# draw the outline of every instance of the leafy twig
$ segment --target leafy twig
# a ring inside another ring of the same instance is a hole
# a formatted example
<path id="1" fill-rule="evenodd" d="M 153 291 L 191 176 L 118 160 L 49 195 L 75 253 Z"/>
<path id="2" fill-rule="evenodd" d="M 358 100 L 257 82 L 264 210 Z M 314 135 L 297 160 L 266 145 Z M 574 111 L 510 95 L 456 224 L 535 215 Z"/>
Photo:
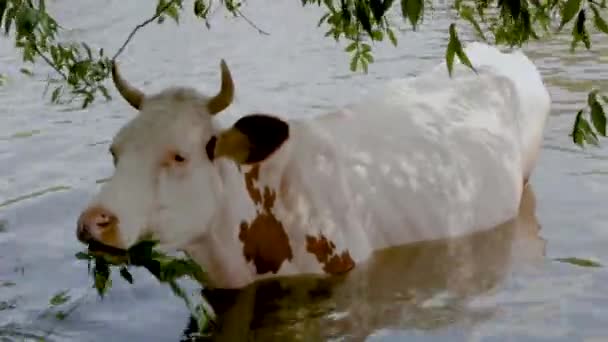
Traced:
<path id="1" fill-rule="evenodd" d="M 132 39 L 137 31 L 142 28 L 146 26 L 157 19 L 169 8 L 180 0 L 171 0 L 159 9 L 156 14 L 143 22 L 137 25 L 131 32 L 128 37 L 112 58 L 113 61 L 122 53 L 128 44 Z"/>
<path id="2" fill-rule="evenodd" d="M 40 50 L 37 45 L 33 45 L 35 52 L 50 66 L 65 80 L 66 80 L 67 82 L 68 78 L 63 71 L 60 70 L 55 63 L 54 63 L 44 54 Z"/>

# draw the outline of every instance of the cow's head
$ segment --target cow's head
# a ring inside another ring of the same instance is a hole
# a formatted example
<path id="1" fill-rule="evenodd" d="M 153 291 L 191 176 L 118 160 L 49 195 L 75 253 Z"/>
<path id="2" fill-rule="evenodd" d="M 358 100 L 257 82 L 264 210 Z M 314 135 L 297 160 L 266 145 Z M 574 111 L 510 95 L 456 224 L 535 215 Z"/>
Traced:
<path id="1" fill-rule="evenodd" d="M 105 183 L 89 205 L 80 215 L 77 225 L 77 238 L 84 243 L 96 242 L 121 249 L 129 248 L 144 237 L 150 237 L 169 247 L 178 248 L 206 232 L 210 221 L 218 211 L 220 201 L 229 202 L 230 198 L 223 198 L 224 180 L 217 160 L 221 158 L 227 158 L 241 164 L 250 164 L 264 160 L 286 140 L 289 132 L 287 123 L 277 118 L 264 115 L 249 115 L 242 118 L 228 129 L 222 130 L 212 122 L 212 117 L 231 105 L 234 93 L 234 84 L 226 62 L 221 61 L 221 88 L 215 96 L 209 97 L 187 88 L 170 88 L 149 97 L 132 86 L 121 77 L 115 64 L 112 68 L 113 81 L 120 94 L 139 114 L 124 126 L 113 139 L 110 148 L 115 167 L 112 177 Z"/>

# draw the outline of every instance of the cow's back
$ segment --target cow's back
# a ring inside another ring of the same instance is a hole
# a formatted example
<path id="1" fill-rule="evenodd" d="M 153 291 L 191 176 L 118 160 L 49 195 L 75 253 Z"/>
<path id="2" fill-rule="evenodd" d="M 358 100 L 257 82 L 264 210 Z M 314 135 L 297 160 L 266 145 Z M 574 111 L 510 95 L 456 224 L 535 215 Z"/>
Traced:
<path id="1" fill-rule="evenodd" d="M 516 216 L 525 179 L 534 160 L 529 160 L 528 151 L 535 149 L 522 126 L 522 104 L 530 99 L 522 98 L 518 84 L 507 78 L 482 68 L 475 74 L 458 65 L 454 78 L 450 79 L 444 69 L 437 68 L 416 78 L 394 81 L 355 104 L 333 114 L 308 121 L 294 123 L 291 157 L 289 166 L 290 193 L 284 196 L 282 215 L 290 222 L 290 235 L 301 242 L 308 236 L 323 236 L 336 245 L 335 251 L 348 251 L 355 261 L 367 258 L 374 249 L 418 241 L 449 237 L 490 228 Z M 546 113 L 540 112 L 535 119 L 527 118 L 525 124 L 543 128 Z M 485 60 L 477 58 L 478 66 Z"/>

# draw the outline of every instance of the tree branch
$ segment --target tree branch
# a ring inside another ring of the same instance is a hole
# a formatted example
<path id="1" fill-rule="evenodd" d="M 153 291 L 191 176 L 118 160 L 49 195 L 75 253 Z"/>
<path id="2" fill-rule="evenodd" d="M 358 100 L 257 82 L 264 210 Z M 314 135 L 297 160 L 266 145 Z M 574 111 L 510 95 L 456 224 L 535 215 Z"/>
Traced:
<path id="1" fill-rule="evenodd" d="M 238 14 L 241 17 L 251 26 L 255 29 L 261 34 L 266 35 L 270 35 L 269 33 L 265 31 L 260 28 L 247 17 L 238 9 L 234 9 L 234 12 Z"/>
<path id="2" fill-rule="evenodd" d="M 137 31 L 142 28 L 149 24 L 160 17 L 164 12 L 166 10 L 175 3 L 176 3 L 180 0 L 171 0 L 158 10 L 155 15 L 136 26 L 131 32 L 126 40 L 123 44 L 114 55 L 112 58 L 112 62 L 122 53 L 126 46 L 132 39 Z"/>
<path id="3" fill-rule="evenodd" d="M 46 55 L 41 52 L 37 45 L 33 45 L 33 47 L 37 54 L 50 66 L 65 80 L 66 80 L 67 82 L 68 78 L 63 71 L 60 70 Z"/>

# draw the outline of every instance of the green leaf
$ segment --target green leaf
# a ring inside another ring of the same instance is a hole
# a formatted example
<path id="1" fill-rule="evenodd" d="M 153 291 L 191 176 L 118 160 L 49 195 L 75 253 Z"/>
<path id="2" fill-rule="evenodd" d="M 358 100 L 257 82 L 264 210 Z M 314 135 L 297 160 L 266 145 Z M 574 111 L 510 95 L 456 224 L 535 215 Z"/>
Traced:
<path id="1" fill-rule="evenodd" d="M 473 8 L 469 6 L 464 5 L 461 7 L 461 11 L 460 14 L 462 18 L 466 20 L 472 25 L 476 31 L 479 37 L 481 37 L 484 41 L 488 41 L 487 40 L 479 24 L 475 18 L 474 17 L 474 12 Z"/>
<path id="2" fill-rule="evenodd" d="M 204 0 L 195 0 L 194 3 L 194 13 L 197 17 L 204 18 L 205 18 L 208 12 L 209 7 L 205 4 Z"/>
<path id="3" fill-rule="evenodd" d="M 71 297 L 67 295 L 68 291 L 69 290 L 65 290 L 59 292 L 52 297 L 49 302 L 51 306 L 57 306 L 63 304 L 68 301 Z"/>
<path id="4" fill-rule="evenodd" d="M 6 12 L 5 23 L 4 21 L 5 26 L 4 27 L 5 31 L 5 35 L 8 35 L 9 32 L 13 21 L 14 21 L 16 12 L 16 7 L 12 7 Z"/>
<path id="5" fill-rule="evenodd" d="M 606 135 L 606 126 L 607 120 L 603 108 L 599 102 L 594 102 L 591 106 L 591 116 L 592 122 L 595 128 L 599 134 L 605 137 Z"/>
<path id="6" fill-rule="evenodd" d="M 7 7 L 8 0 L 0 0 L 0 23 L 1 23 L 5 13 L 5 11 Z"/>
<path id="7" fill-rule="evenodd" d="M 173 6 L 169 6 L 164 12 L 165 13 L 170 17 L 178 24 L 179 24 L 179 14 L 178 9 L 177 7 L 172 5 Z"/>
<path id="8" fill-rule="evenodd" d="M 451 36 L 446 49 L 446 63 L 449 75 L 452 76 L 454 58 L 456 52 L 455 45 L 452 41 L 452 40 Z"/>
<path id="9" fill-rule="evenodd" d="M 376 21 L 376 22 L 380 22 L 384 14 L 385 10 L 384 5 L 381 0 L 370 0 L 369 2 L 370 6 L 373 16 Z"/>
<path id="10" fill-rule="evenodd" d="M 449 28 L 449 40 L 447 49 L 446 54 L 446 58 L 448 70 L 450 76 L 452 75 L 454 55 L 457 55 L 461 63 L 467 66 L 472 70 L 476 72 L 475 68 L 472 65 L 468 57 L 464 51 L 461 43 L 458 37 L 454 23 L 452 23 Z"/>
<path id="11" fill-rule="evenodd" d="M 317 26 L 320 27 L 327 19 L 331 14 L 331 13 L 327 12 L 329 13 L 324 14 L 319 20 Z"/>
<path id="12" fill-rule="evenodd" d="M 356 55 L 351 58 L 350 66 L 350 70 L 353 72 L 357 71 L 356 70 L 358 58 L 357 55 Z"/>
<path id="13" fill-rule="evenodd" d="M 573 265 L 584 267 L 604 267 L 599 263 L 591 260 L 574 257 L 570 257 L 568 258 L 558 258 L 554 259 L 555 261 L 572 264 Z"/>
<path id="14" fill-rule="evenodd" d="M 607 34 L 608 34 L 608 25 L 604 19 L 601 16 L 595 4 L 591 4 L 591 7 L 594 14 L 594 23 L 597 28 L 601 31 Z"/>
<path id="15" fill-rule="evenodd" d="M 390 41 L 396 48 L 397 44 L 397 39 L 393 31 L 389 28 L 387 28 L 386 31 Z"/>
<path id="16" fill-rule="evenodd" d="M 373 30 L 371 34 L 372 39 L 376 41 L 382 41 L 383 39 L 383 35 L 382 31 L 378 30 Z"/>
<path id="17" fill-rule="evenodd" d="M 24 74 L 29 76 L 33 76 L 33 72 L 31 70 L 24 68 L 20 68 L 20 72 Z"/>
<path id="18" fill-rule="evenodd" d="M 79 252 L 75 254 L 75 257 L 80 260 L 90 260 L 94 259 L 94 257 L 86 253 L 82 252 Z"/>
<path id="19" fill-rule="evenodd" d="M 368 15 L 366 8 L 363 1 L 357 1 L 356 4 L 355 8 L 356 12 L 356 16 L 365 31 L 371 36 L 372 36 L 372 28 L 370 18 Z"/>
<path id="20" fill-rule="evenodd" d="M 583 133 L 583 138 L 589 143 L 597 146 L 599 143 L 597 136 L 593 130 L 592 130 L 591 126 L 587 120 L 581 116 L 579 121 L 578 123 L 579 128 Z"/>
<path id="21" fill-rule="evenodd" d="M 560 30 L 564 27 L 566 23 L 573 19 L 577 12 L 578 12 L 581 5 L 581 0 L 567 0 L 562 9 L 561 15 L 562 19 L 560 24 L 558 30 Z"/>
<path id="22" fill-rule="evenodd" d="M 363 53 L 362 55 L 365 60 L 370 63 L 373 63 L 374 61 L 374 60 L 373 56 L 369 53 Z"/>
<path id="23" fill-rule="evenodd" d="M 585 138 L 584 135 L 584 131 L 580 128 L 581 124 L 580 123 L 583 118 L 582 119 L 583 111 L 584 110 L 579 110 L 577 113 L 573 127 L 573 129 L 570 135 L 573 139 L 573 142 L 581 147 L 583 147 Z"/>
<path id="24" fill-rule="evenodd" d="M 414 31 L 416 31 L 417 27 L 419 21 L 422 16 L 423 10 L 423 0 L 402 0 L 402 7 L 404 3 L 406 4 L 408 17 L 412 25 Z"/>
<path id="25" fill-rule="evenodd" d="M 356 41 L 348 45 L 345 49 L 346 52 L 351 52 L 353 51 L 357 48 L 358 42 Z"/>

